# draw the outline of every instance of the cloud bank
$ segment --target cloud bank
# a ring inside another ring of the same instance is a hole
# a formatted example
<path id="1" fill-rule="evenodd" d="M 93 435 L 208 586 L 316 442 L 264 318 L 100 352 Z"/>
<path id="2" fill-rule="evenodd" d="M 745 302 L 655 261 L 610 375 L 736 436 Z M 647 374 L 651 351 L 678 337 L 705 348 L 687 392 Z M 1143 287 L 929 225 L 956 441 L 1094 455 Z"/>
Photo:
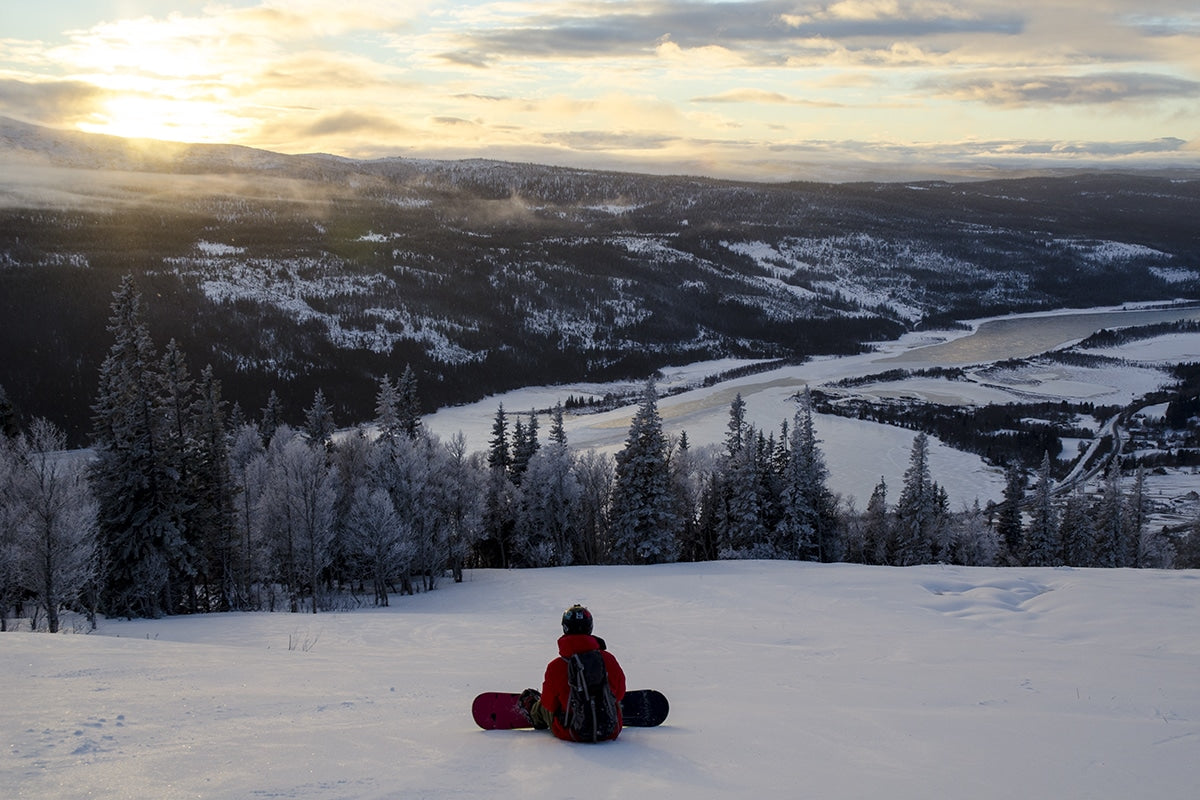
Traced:
<path id="1" fill-rule="evenodd" d="M 1013 0 L 760 0 L 716 2 L 697 0 L 486 0 L 482 2 L 261 0 L 258 4 L 191 6 L 199 11 L 170 11 L 161 0 L 125 0 L 128 16 L 111 19 L 81 17 L 51 37 L 36 38 L 14 23 L 0 40 L 0 113 L 23 121 L 100 132 L 187 141 L 230 142 L 289 152 L 323 151 L 349 155 L 533 158 L 564 164 L 786 179 L 849 161 L 856 169 L 973 164 L 979 172 L 1015 163 L 1044 165 L 1196 167 L 1200 121 L 1200 13 L 1171 0 Z M 1179 147 L 1150 147 L 1155 142 L 1183 142 Z"/>

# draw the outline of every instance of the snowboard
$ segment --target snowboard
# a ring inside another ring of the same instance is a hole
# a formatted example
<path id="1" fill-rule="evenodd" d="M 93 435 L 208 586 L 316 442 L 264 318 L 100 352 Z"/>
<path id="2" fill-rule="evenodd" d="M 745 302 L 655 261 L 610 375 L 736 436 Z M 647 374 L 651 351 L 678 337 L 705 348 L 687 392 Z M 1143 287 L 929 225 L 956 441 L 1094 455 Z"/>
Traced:
<path id="1" fill-rule="evenodd" d="M 476 697 L 472 706 L 472 712 L 475 722 L 484 730 L 506 730 L 532 727 L 519 706 L 520 693 L 486 692 Z M 653 727 L 662 724 L 668 715 L 669 705 L 667 698 L 661 693 L 655 690 L 644 689 L 627 691 L 621 703 L 623 724 L 628 727 Z"/>

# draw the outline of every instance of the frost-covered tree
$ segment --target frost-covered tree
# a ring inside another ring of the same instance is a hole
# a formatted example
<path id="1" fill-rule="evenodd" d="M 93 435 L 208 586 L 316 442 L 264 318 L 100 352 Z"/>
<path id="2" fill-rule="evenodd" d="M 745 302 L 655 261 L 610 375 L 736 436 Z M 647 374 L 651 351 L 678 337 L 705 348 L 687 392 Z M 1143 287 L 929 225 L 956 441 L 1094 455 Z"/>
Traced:
<path id="1" fill-rule="evenodd" d="M 301 612 L 305 597 L 309 598 L 311 612 L 316 613 L 320 605 L 322 571 L 331 563 L 334 526 L 335 481 L 322 446 L 311 446 L 296 432 L 283 425 L 276 433 L 267 451 L 267 472 L 261 500 L 261 519 L 274 579 L 288 592 L 288 607 L 291 612 Z"/>
<path id="2" fill-rule="evenodd" d="M 676 535 L 677 519 L 673 511 L 667 445 L 657 407 L 657 395 L 653 380 L 647 382 L 641 401 L 632 421 L 624 447 L 617 455 L 610 524 L 613 553 L 617 560 L 626 563 L 659 563 L 676 561 L 678 553 Z"/>
<path id="3" fill-rule="evenodd" d="M 389 447 L 389 442 L 384 439 L 371 440 L 360 425 L 352 432 L 340 438 L 336 446 L 329 451 L 329 462 L 335 475 L 336 497 L 334 504 L 335 530 L 330 577 L 333 583 L 339 586 L 362 579 L 353 573 L 347 546 L 347 526 L 356 494 L 360 488 L 372 486 L 373 467 L 372 458 L 374 449 Z"/>
<path id="4" fill-rule="evenodd" d="M 573 460 L 567 447 L 562 444 L 552 443 L 537 450 L 529 459 L 522 482 L 513 538 L 514 553 L 530 566 L 565 566 L 573 563 L 576 538 L 576 510 L 581 494 L 581 488 L 573 470 Z"/>
<path id="5" fill-rule="evenodd" d="M 574 472 L 580 487 L 580 494 L 576 512 L 576 528 L 577 538 L 573 564 L 597 564 L 608 560 L 611 548 L 608 536 L 615 471 L 615 464 L 612 456 L 592 450 L 588 450 L 576 456 Z"/>
<path id="6" fill-rule="evenodd" d="M 460 431 L 445 444 L 446 454 L 445 485 L 443 489 L 443 512 L 446 518 L 447 534 L 447 560 L 454 582 L 463 582 L 464 568 L 469 554 L 482 535 L 485 491 L 488 473 L 481 457 L 468 453 L 465 437 Z"/>
<path id="7" fill-rule="evenodd" d="M 1049 452 L 1045 453 L 1034 484 L 1031 501 L 1030 522 L 1024 536 L 1022 562 L 1029 566 L 1052 566 L 1060 564 L 1062 548 L 1059 539 L 1058 525 L 1052 491 L 1053 487 Z"/>
<path id="8" fill-rule="evenodd" d="M 445 494 L 450 457 L 435 437 L 426 432 L 413 439 L 401 439 L 390 452 L 390 462 L 380 472 L 386 476 L 386 486 L 400 515 L 412 528 L 414 548 L 412 563 L 412 578 L 419 581 L 425 590 L 435 589 L 437 579 L 448 563 L 449 542 L 451 528 L 447 512 L 448 503 Z M 407 578 L 402 581 L 402 591 L 412 591 Z"/>
<path id="9" fill-rule="evenodd" d="M 18 511 L 16 542 L 20 558 L 21 583 L 45 616 L 49 632 L 58 633 L 62 607 L 80 607 L 80 599 L 86 587 L 95 579 L 97 567 L 96 517 L 97 507 L 88 485 L 85 465 L 79 458 L 65 454 L 65 435 L 45 419 L 35 419 L 27 436 L 18 437 L 14 451 L 15 457 L 11 488 Z"/>
<path id="10" fill-rule="evenodd" d="M 389 605 L 389 591 L 394 582 L 411 571 L 411 563 L 415 550 L 411 525 L 397 513 L 389 493 L 383 488 L 372 489 L 362 484 L 355 492 L 345 526 L 345 547 L 349 561 L 356 574 L 371 583 L 376 606 Z"/>
<path id="11" fill-rule="evenodd" d="M 100 596 L 101 610 L 111 615 L 152 617 L 174 612 L 179 606 L 181 590 L 174 576 L 187 575 L 192 569 L 189 549 L 179 525 L 186 512 L 177 505 L 181 497 L 178 470 L 163 454 L 163 417 L 158 402 L 159 379 L 157 361 L 145 320 L 145 308 L 131 277 L 125 277 L 114 296 L 108 330 L 115 340 L 101 366 L 98 392 L 93 405 L 93 452 L 91 482 L 99 507 L 99 537 L 105 577 Z"/>
<path id="12" fill-rule="evenodd" d="M 976 498 L 973 505 L 964 509 L 954 524 L 950 548 L 946 558 L 952 563 L 974 566 L 992 566 L 999 562 L 1002 547 L 996 531 L 989 523 L 986 512 Z"/>

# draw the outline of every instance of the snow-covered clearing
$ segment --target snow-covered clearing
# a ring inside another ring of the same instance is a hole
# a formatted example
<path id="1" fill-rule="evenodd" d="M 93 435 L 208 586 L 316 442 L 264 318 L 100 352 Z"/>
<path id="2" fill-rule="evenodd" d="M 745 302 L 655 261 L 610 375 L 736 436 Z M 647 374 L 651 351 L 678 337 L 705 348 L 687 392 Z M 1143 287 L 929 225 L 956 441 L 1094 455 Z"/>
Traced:
<path id="1" fill-rule="evenodd" d="M 904 798 L 1193 798 L 1200 781 L 1200 572 L 863 566 L 782 562 L 728 562 L 647 567 L 604 567 L 470 572 L 466 583 L 395 601 L 391 608 L 322 615 L 236 614 L 102 623 L 99 635 L 0 634 L 0 666 L 8 689 L 0 709 L 0 792 L 14 798 L 513 798 L 727 798 L 731 797 Z M 561 609 L 575 600 L 587 604 L 634 687 L 659 687 L 673 701 L 669 721 L 658 729 L 628 729 L 616 743 L 574 746 L 533 731 L 483 732 L 471 722 L 469 704 L 478 691 L 536 686 L 553 649 Z"/>

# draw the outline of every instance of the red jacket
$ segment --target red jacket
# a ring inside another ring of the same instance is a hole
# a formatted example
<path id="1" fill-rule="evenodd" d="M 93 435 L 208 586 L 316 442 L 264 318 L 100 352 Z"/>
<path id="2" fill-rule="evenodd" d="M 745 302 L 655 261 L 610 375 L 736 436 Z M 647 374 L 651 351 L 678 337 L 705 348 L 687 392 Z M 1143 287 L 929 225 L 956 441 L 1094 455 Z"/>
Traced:
<path id="1" fill-rule="evenodd" d="M 594 636 L 583 634 L 570 634 L 558 638 L 559 657 L 547 664 L 540 700 L 542 706 L 553 714 L 552 731 L 559 739 L 572 740 L 570 732 L 562 726 L 561 719 L 570 695 L 567 658 L 578 653 L 601 649 L 600 643 Z M 623 699 L 626 689 L 626 680 L 622 669 L 616 659 L 605 650 L 602 654 L 610 687 L 618 703 Z M 622 729 L 622 723 L 618 706 L 618 725 L 610 739 L 615 739 Z"/>

